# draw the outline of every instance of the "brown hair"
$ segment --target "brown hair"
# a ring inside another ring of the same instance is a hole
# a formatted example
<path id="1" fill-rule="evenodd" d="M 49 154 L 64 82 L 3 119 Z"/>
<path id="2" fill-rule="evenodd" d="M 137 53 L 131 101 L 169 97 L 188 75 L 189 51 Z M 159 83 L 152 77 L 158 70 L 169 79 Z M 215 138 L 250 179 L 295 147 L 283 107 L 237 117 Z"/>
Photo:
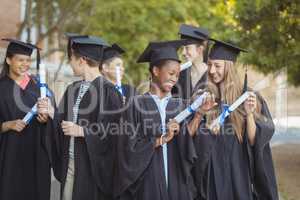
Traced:
<path id="1" fill-rule="evenodd" d="M 85 56 L 80 55 L 76 50 L 72 49 L 71 52 L 72 56 L 73 54 L 75 58 L 78 59 L 82 57 L 87 63 L 90 67 L 98 67 L 100 70 L 100 67 L 102 63 L 98 61 L 96 61 L 92 59 L 88 58 Z"/>
<path id="2" fill-rule="evenodd" d="M 7 58 L 11 58 L 10 59 L 15 55 L 9 52 L 7 52 L 5 57 L 4 60 L 2 70 L 0 74 L 0 78 L 4 77 L 5 76 L 9 73 L 9 65 L 6 61 Z"/>
<path id="3" fill-rule="evenodd" d="M 235 102 L 243 92 L 243 87 L 235 65 L 232 61 L 228 61 L 224 60 L 225 68 L 223 84 L 224 87 L 222 91 L 219 86 L 215 85 L 211 80 L 210 73 L 208 76 L 209 83 L 208 84 L 208 89 L 216 95 L 221 101 L 223 103 L 230 105 Z M 245 120 L 246 114 L 243 106 L 239 106 L 235 111 L 230 114 L 229 119 L 232 124 L 238 139 L 241 143 L 243 140 L 243 136 L 245 129 Z M 211 112 L 207 122 L 210 123 L 213 117 L 215 119 L 220 113 L 215 110 Z M 257 104 L 256 117 L 258 112 L 259 114 L 261 110 L 261 103 L 257 99 Z"/>

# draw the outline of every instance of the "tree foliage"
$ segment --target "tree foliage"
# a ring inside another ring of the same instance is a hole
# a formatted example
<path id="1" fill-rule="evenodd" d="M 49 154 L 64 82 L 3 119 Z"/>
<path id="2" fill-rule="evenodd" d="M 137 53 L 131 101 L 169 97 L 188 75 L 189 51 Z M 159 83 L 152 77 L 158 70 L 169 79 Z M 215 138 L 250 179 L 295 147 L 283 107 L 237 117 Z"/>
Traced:
<path id="1" fill-rule="evenodd" d="M 50 44 L 58 40 L 59 48 L 52 49 L 53 51 L 65 49 L 66 42 L 63 36 L 63 32 L 72 32 L 83 33 L 101 36 L 111 43 L 118 43 L 127 50 L 125 57 L 127 71 L 136 84 L 143 80 L 147 80 L 148 70 L 147 65 L 136 64 L 136 59 L 146 46 L 149 41 L 170 40 L 178 38 L 178 29 L 181 23 L 186 23 L 207 28 L 215 38 L 237 41 L 241 46 L 250 50 L 247 56 L 242 57 L 243 62 L 255 65 L 257 69 L 265 73 L 275 72 L 283 68 L 288 67 L 288 80 L 295 85 L 300 85 L 300 47 L 299 43 L 300 39 L 300 4 L 295 0 L 219 0 L 186 0 L 182 1 L 166 0 L 117 0 L 111 1 L 101 0 L 27 0 L 26 18 L 19 30 L 26 30 L 36 26 L 38 30 L 38 41 L 42 42 L 46 39 Z"/>
<path id="2" fill-rule="evenodd" d="M 252 51 L 245 59 L 245 61 L 254 65 L 260 71 L 266 73 L 275 72 L 283 68 L 287 68 L 288 78 L 289 82 L 295 85 L 300 85 L 300 2 L 295 0 L 256 0 L 252 1 L 241 0 L 236 1 L 235 12 L 234 14 L 239 26 L 238 31 L 240 37 L 240 41 L 248 48 Z"/>

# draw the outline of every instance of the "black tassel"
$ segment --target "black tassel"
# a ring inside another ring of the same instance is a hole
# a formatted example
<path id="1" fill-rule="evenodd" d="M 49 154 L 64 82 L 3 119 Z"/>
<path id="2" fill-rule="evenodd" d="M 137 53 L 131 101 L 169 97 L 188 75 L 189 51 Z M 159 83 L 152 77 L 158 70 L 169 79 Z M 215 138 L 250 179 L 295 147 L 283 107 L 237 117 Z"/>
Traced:
<path id="1" fill-rule="evenodd" d="M 67 50 L 67 54 L 69 61 L 71 58 L 71 52 L 72 54 L 71 45 L 72 47 L 71 43 L 71 39 L 68 39 Z"/>
<path id="2" fill-rule="evenodd" d="M 243 93 L 247 91 L 248 89 L 248 83 L 247 70 L 248 70 L 246 65 L 244 80 L 243 91 Z"/>
<path id="3" fill-rule="evenodd" d="M 207 42 L 204 52 L 204 55 L 203 62 L 207 64 L 208 63 L 208 59 L 210 46 L 210 42 L 208 39 Z"/>
<path id="4" fill-rule="evenodd" d="M 41 62 L 40 56 L 40 52 L 39 48 L 36 48 L 37 52 L 36 66 L 37 72 L 38 73 L 39 73 L 40 65 L 40 60 Z"/>

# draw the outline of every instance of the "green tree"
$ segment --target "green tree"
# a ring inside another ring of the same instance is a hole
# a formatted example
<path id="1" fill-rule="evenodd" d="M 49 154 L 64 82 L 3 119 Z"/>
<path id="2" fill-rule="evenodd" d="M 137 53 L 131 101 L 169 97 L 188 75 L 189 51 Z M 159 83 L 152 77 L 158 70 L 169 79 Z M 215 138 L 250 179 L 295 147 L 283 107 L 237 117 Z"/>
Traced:
<path id="1" fill-rule="evenodd" d="M 261 72 L 266 73 L 275 72 L 283 68 L 287 68 L 288 77 L 288 81 L 293 84 L 299 86 L 300 84 L 300 3 L 296 0 L 255 0 L 251 1 L 245 0 L 237 0 L 234 10 L 234 16 L 238 24 L 238 32 L 241 43 L 252 51 L 246 56 L 245 61 L 254 65 Z"/>
<path id="2" fill-rule="evenodd" d="M 63 32 L 74 32 L 101 36 L 111 43 L 118 43 L 127 50 L 125 58 L 128 73 L 137 85 L 141 80 L 147 80 L 148 70 L 147 65 L 136 64 L 136 60 L 149 41 L 170 40 L 178 38 L 178 29 L 181 23 L 188 23 L 207 28 L 215 38 L 237 41 L 240 46 L 250 50 L 248 54 L 242 57 L 242 61 L 253 65 L 260 71 L 264 73 L 276 72 L 283 68 L 288 67 L 288 80 L 295 85 L 300 85 L 300 44 L 300 18 L 300 4 L 295 0 L 225 0 L 187 0 L 183 1 L 165 0 L 116 0 L 112 1 L 100 0 L 27 0 L 25 20 L 20 27 L 20 33 L 33 27 L 38 28 L 37 42 L 47 41 L 50 45 L 58 41 L 58 46 L 49 49 L 49 52 L 44 52 L 44 56 L 48 56 L 55 51 L 65 52 L 66 42 Z"/>
<path id="3" fill-rule="evenodd" d="M 140 1 L 136 0 L 127 1 L 121 0 L 109 1 L 97 1 L 97 9 L 94 16 L 88 20 L 92 20 L 89 33 L 102 36 L 110 42 L 117 42 L 127 50 L 125 57 L 127 65 L 128 73 L 135 83 L 138 83 L 143 80 L 147 80 L 148 70 L 147 65 L 135 64 L 138 57 L 144 49 L 149 41 L 157 41 L 178 39 L 178 28 L 181 23 L 192 22 L 197 25 L 200 23 L 193 19 L 193 13 L 197 13 L 199 19 L 206 14 L 205 9 L 206 11 L 205 5 L 209 4 L 205 1 L 203 1 L 203 6 L 194 6 L 200 1 L 191 0 L 183 1 L 163 0 L 165 1 L 157 0 Z"/>

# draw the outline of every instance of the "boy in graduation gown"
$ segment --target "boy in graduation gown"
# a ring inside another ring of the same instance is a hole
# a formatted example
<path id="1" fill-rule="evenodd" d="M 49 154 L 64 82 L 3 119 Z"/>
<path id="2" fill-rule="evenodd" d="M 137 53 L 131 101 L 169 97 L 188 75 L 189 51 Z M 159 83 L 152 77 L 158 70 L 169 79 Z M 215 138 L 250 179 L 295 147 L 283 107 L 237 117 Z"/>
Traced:
<path id="1" fill-rule="evenodd" d="M 83 80 L 75 82 L 68 86 L 63 96 L 59 107 L 55 115 L 56 131 L 58 144 L 56 164 L 54 172 L 56 176 L 60 181 L 62 185 L 61 193 L 61 199 L 66 200 L 80 200 L 84 199 L 93 200 L 108 200 L 112 199 L 112 180 L 114 165 L 114 148 L 112 132 L 114 127 L 118 125 L 118 117 L 116 114 L 122 103 L 120 98 L 116 92 L 114 86 L 100 75 L 99 67 L 102 60 L 104 48 L 110 46 L 100 38 L 89 36 L 81 36 L 72 34 L 69 38 L 69 53 L 70 63 L 75 76 L 80 76 Z"/>
<path id="2" fill-rule="evenodd" d="M 123 55 L 126 51 L 119 46 L 120 45 L 114 44 L 111 47 L 105 48 L 104 53 L 102 65 L 101 69 L 101 73 L 102 73 L 104 77 L 114 84 L 117 92 L 121 92 L 120 96 L 121 95 L 123 99 L 124 104 L 128 102 L 130 98 L 136 95 L 137 93 L 136 89 L 132 86 L 128 84 L 122 84 L 121 89 L 117 84 L 117 82 L 118 78 L 121 80 L 119 81 L 121 81 L 124 75 L 124 61 L 122 58 L 122 53 Z M 119 67 L 119 76 L 121 76 L 117 77 L 117 67 Z"/>
<path id="3" fill-rule="evenodd" d="M 200 92 L 206 88 L 207 82 L 207 65 L 208 45 L 209 39 L 210 41 L 209 33 L 205 28 L 195 27 L 190 25 L 182 24 L 180 27 L 179 33 L 182 39 L 184 39 L 188 42 L 183 46 L 182 54 L 186 62 L 187 61 L 192 61 L 192 66 L 180 72 L 180 76 L 177 84 L 172 90 L 172 94 L 176 96 L 180 97 L 184 99 L 190 99 L 195 93 Z"/>
<path id="4" fill-rule="evenodd" d="M 40 99 L 40 88 L 33 76 L 30 76 L 28 72 L 31 62 L 31 54 L 37 47 L 31 44 L 12 39 L 3 39 L 9 42 L 6 53 L 3 70 L 1 74 L 0 83 L 1 98 L 0 99 L 0 200 L 17 200 L 21 199 L 42 200 L 50 200 L 51 168 L 50 162 L 52 155 L 51 148 L 53 140 L 51 134 L 48 135 L 47 129 L 50 121 L 48 106 L 49 98 Z M 38 104 L 37 116 L 34 115 L 28 124 L 22 120 L 36 103 Z M 37 68 L 39 65 L 39 55 L 37 61 Z"/>
<path id="5" fill-rule="evenodd" d="M 131 100 L 129 108 L 124 112 L 121 133 L 118 138 L 118 158 L 117 171 L 115 175 L 115 198 L 121 200 L 183 200 L 192 200 L 194 196 L 192 189 L 193 185 L 190 172 L 193 163 L 196 157 L 192 136 L 196 131 L 197 127 L 192 126 L 191 124 L 199 124 L 200 120 L 197 116 L 188 124 L 185 122 L 179 124 L 173 119 L 179 112 L 185 108 L 185 103 L 180 98 L 172 98 L 171 93 L 171 89 L 176 83 L 178 79 L 180 71 L 180 61 L 177 54 L 177 49 L 186 41 L 181 40 L 160 42 L 151 42 L 137 61 L 140 62 L 150 62 L 150 71 L 152 79 L 151 84 L 150 91 L 143 95 L 136 96 Z"/>
<path id="6" fill-rule="evenodd" d="M 266 102 L 259 93 L 249 92 L 250 95 L 245 102 L 241 105 L 226 118 L 223 125 L 215 127 L 209 127 L 215 118 L 226 109 L 226 105 L 231 105 L 244 92 L 248 90 L 247 85 L 247 80 L 242 84 L 235 65 L 236 59 L 240 52 L 244 50 L 230 43 L 215 40 L 215 43 L 211 50 L 209 55 L 208 66 L 209 89 L 212 89 L 218 97 L 220 106 L 206 115 L 206 122 L 202 123 L 201 128 L 195 138 L 195 144 L 197 151 L 198 159 L 195 166 L 195 180 L 198 191 L 198 199 L 213 200 L 221 200 L 225 199 L 238 200 L 253 200 L 257 199 L 262 200 L 278 200 L 277 188 L 270 146 L 270 141 L 274 133 L 274 124 Z"/>

